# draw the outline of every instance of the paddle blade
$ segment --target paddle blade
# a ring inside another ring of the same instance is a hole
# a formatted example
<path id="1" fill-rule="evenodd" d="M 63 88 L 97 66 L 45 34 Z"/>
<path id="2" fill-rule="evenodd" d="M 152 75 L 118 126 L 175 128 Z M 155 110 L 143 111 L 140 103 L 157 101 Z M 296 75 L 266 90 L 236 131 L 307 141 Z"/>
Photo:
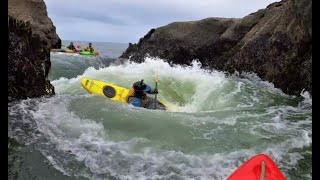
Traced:
<path id="1" fill-rule="evenodd" d="M 259 154 L 255 156 L 248 160 L 235 170 L 227 179 L 228 180 L 258 180 L 262 179 L 267 180 L 285 180 L 285 177 L 272 159 L 268 156 L 264 154 Z"/>

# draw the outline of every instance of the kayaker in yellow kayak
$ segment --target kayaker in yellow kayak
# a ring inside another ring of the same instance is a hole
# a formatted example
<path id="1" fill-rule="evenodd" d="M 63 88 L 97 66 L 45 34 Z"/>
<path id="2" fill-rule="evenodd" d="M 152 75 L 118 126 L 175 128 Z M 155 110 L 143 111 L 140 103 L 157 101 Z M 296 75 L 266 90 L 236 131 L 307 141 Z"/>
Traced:
<path id="1" fill-rule="evenodd" d="M 73 42 L 70 42 L 70 44 L 67 48 L 76 52 L 77 50 L 73 44 Z"/>
<path id="2" fill-rule="evenodd" d="M 151 94 L 158 94 L 158 90 L 157 88 L 153 89 L 148 85 L 143 82 L 143 78 L 141 81 L 135 82 L 131 88 L 130 87 L 129 92 L 126 98 L 128 103 L 134 105 L 132 106 L 141 107 L 146 107 L 148 103 L 148 101 L 146 93 Z"/>

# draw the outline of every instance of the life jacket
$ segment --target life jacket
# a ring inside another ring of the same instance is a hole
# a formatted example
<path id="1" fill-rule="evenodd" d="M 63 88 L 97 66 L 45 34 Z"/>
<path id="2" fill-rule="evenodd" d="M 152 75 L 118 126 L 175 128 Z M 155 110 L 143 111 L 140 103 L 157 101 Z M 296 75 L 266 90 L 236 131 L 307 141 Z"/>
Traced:
<path id="1" fill-rule="evenodd" d="M 139 82 L 135 82 L 133 85 L 134 92 L 133 96 L 140 98 L 144 97 L 146 96 L 146 92 L 144 91 L 146 88 L 146 84 L 142 83 L 142 85 L 140 81 Z"/>
<path id="2" fill-rule="evenodd" d="M 86 49 L 86 51 L 91 51 L 89 52 L 93 51 L 93 47 L 91 46 L 90 48 L 89 45 Z"/>
<path id="3" fill-rule="evenodd" d="M 67 48 L 72 50 L 76 50 L 77 49 L 73 46 L 75 45 L 69 45 Z"/>

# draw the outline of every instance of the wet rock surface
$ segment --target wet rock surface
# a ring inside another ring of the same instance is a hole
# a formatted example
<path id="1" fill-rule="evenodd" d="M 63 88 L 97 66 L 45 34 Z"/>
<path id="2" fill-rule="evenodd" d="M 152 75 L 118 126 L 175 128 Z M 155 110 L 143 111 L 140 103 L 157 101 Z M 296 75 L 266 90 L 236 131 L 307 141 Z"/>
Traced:
<path id="1" fill-rule="evenodd" d="M 55 31 L 55 27 L 47 14 L 45 3 L 41 0 L 9 0 L 8 13 L 8 100 L 11 101 L 21 99 L 45 96 L 49 96 L 54 94 L 54 87 L 52 86 L 47 78 L 51 66 L 50 57 L 50 48 L 61 48 L 61 41 Z"/>

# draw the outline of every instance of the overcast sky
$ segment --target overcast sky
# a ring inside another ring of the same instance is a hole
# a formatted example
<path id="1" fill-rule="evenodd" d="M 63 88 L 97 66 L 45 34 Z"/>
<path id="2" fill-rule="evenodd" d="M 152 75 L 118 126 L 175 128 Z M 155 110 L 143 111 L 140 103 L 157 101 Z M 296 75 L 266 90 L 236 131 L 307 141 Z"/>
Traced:
<path id="1" fill-rule="evenodd" d="M 265 7 L 271 3 L 276 2 L 276 0 L 67 0 L 44 0 L 47 6 L 48 15 L 52 20 L 56 28 L 57 33 L 62 40 L 72 40 L 95 41 L 105 42 L 136 43 L 151 29 L 166 25 L 172 22 L 183 21 L 189 21 L 198 20 L 210 17 L 217 17 L 240 18 Z"/>

